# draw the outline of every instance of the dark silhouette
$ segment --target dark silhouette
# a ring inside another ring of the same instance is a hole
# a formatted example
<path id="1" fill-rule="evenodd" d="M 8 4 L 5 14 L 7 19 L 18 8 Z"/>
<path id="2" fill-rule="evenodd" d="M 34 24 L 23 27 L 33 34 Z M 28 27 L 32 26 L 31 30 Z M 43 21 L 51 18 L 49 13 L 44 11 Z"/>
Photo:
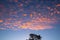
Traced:
<path id="1" fill-rule="evenodd" d="M 41 40 L 41 36 L 39 35 L 33 34 L 28 35 L 30 36 L 29 39 L 30 40 Z"/>

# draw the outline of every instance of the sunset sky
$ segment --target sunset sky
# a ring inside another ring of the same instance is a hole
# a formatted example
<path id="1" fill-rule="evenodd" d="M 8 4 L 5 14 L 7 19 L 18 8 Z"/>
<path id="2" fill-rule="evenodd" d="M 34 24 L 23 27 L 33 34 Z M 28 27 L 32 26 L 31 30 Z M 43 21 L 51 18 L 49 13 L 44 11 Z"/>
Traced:
<path id="1" fill-rule="evenodd" d="M 60 40 L 59 36 L 60 38 L 60 0 L 0 0 L 0 40 L 25 40 L 29 38 L 29 35 L 30 33 L 39 34 L 42 36 L 42 40 Z"/>

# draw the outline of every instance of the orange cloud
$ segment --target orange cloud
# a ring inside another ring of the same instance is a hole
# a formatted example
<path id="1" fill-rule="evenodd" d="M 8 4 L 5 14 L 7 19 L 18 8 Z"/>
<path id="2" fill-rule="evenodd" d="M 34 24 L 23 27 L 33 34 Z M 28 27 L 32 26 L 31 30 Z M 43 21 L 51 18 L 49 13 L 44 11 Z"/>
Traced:
<path id="1" fill-rule="evenodd" d="M 30 30 L 45 30 L 45 29 L 50 29 L 54 27 L 49 24 L 53 24 L 54 22 L 56 22 L 56 19 L 53 18 L 47 18 L 47 17 L 40 17 L 41 16 L 41 14 L 34 14 L 33 17 L 30 19 L 30 21 L 26 21 L 26 19 L 25 20 L 19 19 L 20 20 L 12 19 L 12 18 L 8 18 L 6 19 L 6 22 L 4 22 L 4 24 L 3 24 L 6 28 L 8 28 L 8 29 L 12 29 L 12 30 L 18 30 L 18 29 L 30 29 Z M 23 16 L 27 16 L 27 14 L 23 14 Z M 3 22 L 1 19 L 0 22 Z M 30 14 L 30 16 L 33 14 Z M 14 22 L 11 22 L 11 21 L 14 21 Z M 14 20 L 15 20 L 15 21 Z M 25 22 L 24 21 L 25 21 Z"/>
<path id="2" fill-rule="evenodd" d="M 23 29 L 28 29 L 35 30 L 39 30 L 50 29 L 54 27 L 50 26 L 50 24 L 56 22 L 55 19 L 43 18 L 38 18 L 40 17 L 33 19 L 32 18 L 31 22 L 26 22 L 21 25 L 22 30 Z"/>
<path id="3" fill-rule="evenodd" d="M 51 26 L 43 26 L 39 25 L 39 26 L 30 27 L 29 29 L 34 30 L 39 30 L 50 29 L 53 27 Z"/>
<path id="4" fill-rule="evenodd" d="M 21 26 L 22 29 L 26 29 L 35 30 L 40 30 L 49 29 L 54 28 L 48 24 L 44 24 L 40 23 L 39 25 L 39 23 L 27 22 L 25 23 Z"/>
<path id="5" fill-rule="evenodd" d="M 31 22 L 25 22 L 27 23 L 23 23 L 21 26 L 21 28 L 25 29 L 30 27 L 32 24 Z"/>
<path id="6" fill-rule="evenodd" d="M 30 17 L 32 17 L 33 16 L 31 12 Z"/>
<path id="7" fill-rule="evenodd" d="M 58 6 L 60 6 L 60 4 L 55 5 Z"/>
<path id="8" fill-rule="evenodd" d="M 27 16 L 27 14 L 23 14 L 23 16 Z"/>
<path id="9" fill-rule="evenodd" d="M 0 23 L 4 21 L 2 20 L 0 20 Z"/>

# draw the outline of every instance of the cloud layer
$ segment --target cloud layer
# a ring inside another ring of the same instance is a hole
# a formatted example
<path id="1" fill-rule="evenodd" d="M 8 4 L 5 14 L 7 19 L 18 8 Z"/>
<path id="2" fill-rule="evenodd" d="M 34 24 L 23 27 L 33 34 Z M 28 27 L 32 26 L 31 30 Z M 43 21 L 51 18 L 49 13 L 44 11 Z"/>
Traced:
<path id="1" fill-rule="evenodd" d="M 41 30 L 54 28 L 53 24 L 57 23 L 58 21 L 59 23 L 60 17 L 59 19 L 60 15 L 60 8 L 59 10 L 60 6 L 59 1 L 55 2 L 57 1 L 44 1 L 40 0 L 42 1 L 37 0 L 39 1 L 34 0 L 36 1 L 30 0 L 26 0 L 28 1 L 23 0 L 19 1 L 20 0 L 4 0 L 6 1 L 1 1 L 0 8 L 1 9 L 0 16 L 0 30 L 12 29 L 13 30 L 25 29 L 36 30 Z"/>

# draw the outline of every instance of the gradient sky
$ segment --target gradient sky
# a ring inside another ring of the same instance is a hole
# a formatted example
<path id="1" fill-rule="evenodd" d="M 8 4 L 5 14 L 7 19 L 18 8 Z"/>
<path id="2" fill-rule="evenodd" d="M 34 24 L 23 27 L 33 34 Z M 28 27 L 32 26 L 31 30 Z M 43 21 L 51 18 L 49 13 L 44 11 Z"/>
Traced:
<path id="1" fill-rule="evenodd" d="M 25 40 L 29 38 L 29 35 L 30 33 L 39 34 L 42 36 L 42 40 L 60 40 L 60 0 L 0 0 L 0 40 Z"/>

